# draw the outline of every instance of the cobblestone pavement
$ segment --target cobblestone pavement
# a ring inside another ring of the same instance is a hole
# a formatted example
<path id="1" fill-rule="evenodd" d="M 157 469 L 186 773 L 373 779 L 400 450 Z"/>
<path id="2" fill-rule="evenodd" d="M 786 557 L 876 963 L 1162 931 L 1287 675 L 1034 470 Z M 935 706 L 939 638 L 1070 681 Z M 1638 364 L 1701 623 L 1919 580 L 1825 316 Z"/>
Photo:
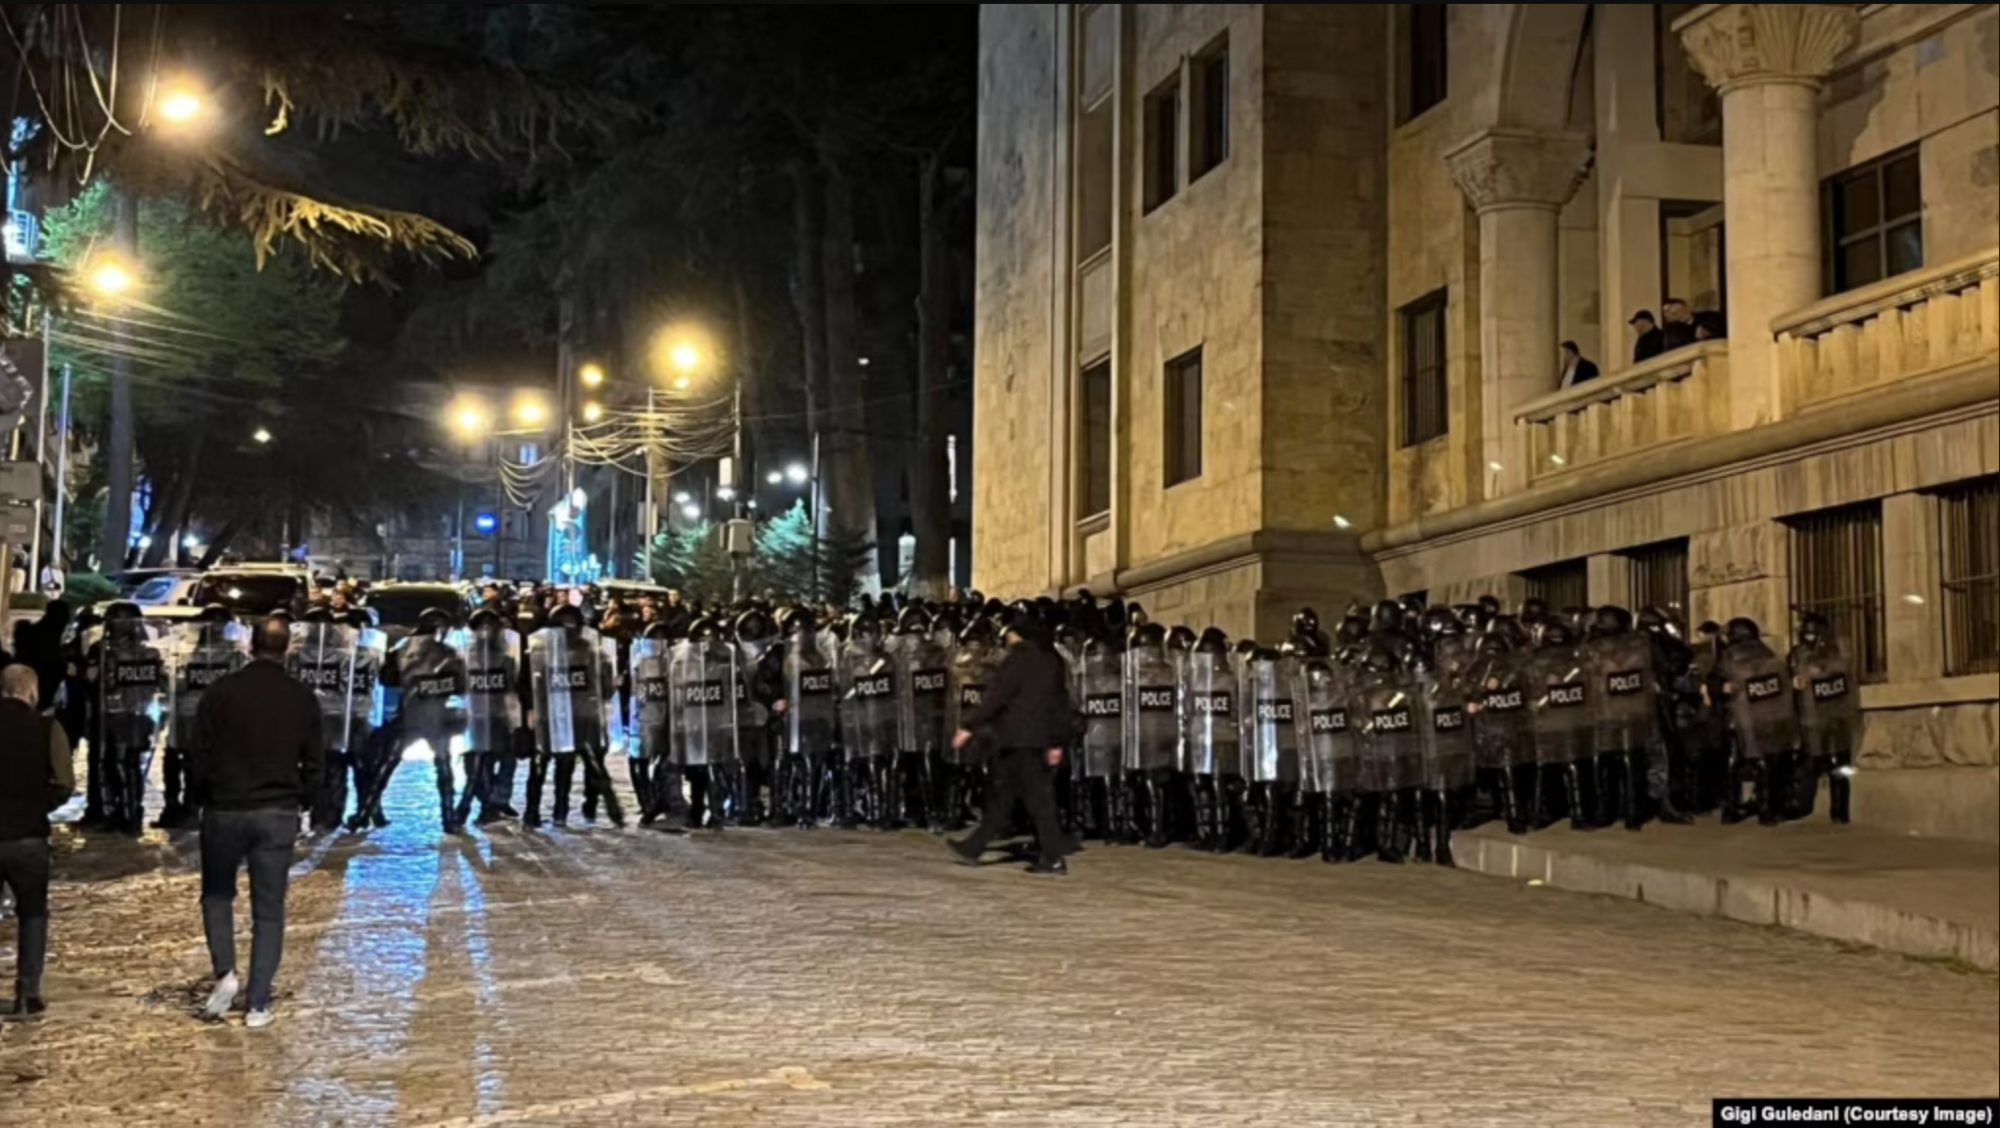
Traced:
<path id="1" fill-rule="evenodd" d="M 1450 872 L 1091 849 L 1062 882 L 951 866 L 927 836 L 741 831 L 687 838 L 593 828 L 536 836 L 513 829 L 439 845 L 427 769 L 411 767 L 396 785 L 393 829 L 301 858 L 276 1026 L 262 1033 L 193 1019 L 204 969 L 190 841 L 88 842 L 63 831 L 48 1021 L 0 1032 L 0 1125 L 61 1127 L 593 1125 L 1110 1128 L 1347 1125 L 1706 1125 L 1713 1095 L 1993 1095 L 2000 1081 L 2000 994 L 1994 979 L 1788 935 Z"/>

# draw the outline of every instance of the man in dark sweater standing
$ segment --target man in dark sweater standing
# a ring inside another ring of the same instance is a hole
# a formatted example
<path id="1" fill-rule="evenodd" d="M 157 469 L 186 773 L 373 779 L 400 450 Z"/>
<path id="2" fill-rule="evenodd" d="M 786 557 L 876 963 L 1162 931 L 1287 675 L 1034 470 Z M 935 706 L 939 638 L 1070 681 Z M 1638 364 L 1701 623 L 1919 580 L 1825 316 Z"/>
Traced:
<path id="1" fill-rule="evenodd" d="M 74 790 L 73 756 L 63 728 L 37 713 L 39 678 L 34 668 L 15 664 L 0 672 L 0 885 L 13 891 L 19 932 L 15 993 L 0 1018 L 23 1020 L 37 1017 L 47 1009 L 40 986 L 48 946 L 50 863 L 49 857 L 50 813 L 68 801 Z"/>
<path id="2" fill-rule="evenodd" d="M 246 1026 L 259 1030 L 275 1021 L 271 1006 L 272 987 L 282 955 L 287 884 L 302 812 L 309 809 L 321 773 L 324 750 L 319 704 L 313 692 L 289 676 L 284 665 L 291 634 L 285 621 L 272 619 L 260 624 L 252 641 L 251 663 L 218 681 L 203 696 L 197 716 L 196 746 L 190 764 L 190 790 L 203 814 L 201 825 L 202 917 L 216 982 L 205 1012 L 212 1021 L 224 1018 L 239 993 L 233 913 L 238 871 L 248 864 L 253 926 Z"/>
<path id="3" fill-rule="evenodd" d="M 1038 622 L 1022 617 L 1007 629 L 1008 652 L 986 687 L 980 704 L 963 718 L 952 746 L 961 752 L 977 738 L 994 751 L 986 804 L 981 823 L 969 837 L 949 844 L 963 861 L 975 865 L 994 838 L 1003 833 L 1017 801 L 1027 810 L 1038 840 L 1038 859 L 1029 872 L 1050 875 L 1066 874 L 1063 837 L 1058 820 L 1050 770 L 1060 765 L 1075 724 L 1063 660 L 1052 650 L 1049 630 Z"/>

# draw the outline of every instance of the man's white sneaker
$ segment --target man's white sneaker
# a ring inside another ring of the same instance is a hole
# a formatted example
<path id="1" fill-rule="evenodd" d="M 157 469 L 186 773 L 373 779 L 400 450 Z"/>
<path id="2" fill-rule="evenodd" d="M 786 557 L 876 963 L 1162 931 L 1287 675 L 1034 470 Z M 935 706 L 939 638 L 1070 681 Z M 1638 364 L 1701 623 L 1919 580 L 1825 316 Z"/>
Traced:
<path id="1" fill-rule="evenodd" d="M 204 1008 L 204 1017 L 211 1021 L 220 1021 L 234 1004 L 240 989 L 238 978 L 233 972 L 218 980 Z"/>
<path id="2" fill-rule="evenodd" d="M 271 1026 L 275 1021 L 275 1012 L 267 1007 L 250 1010 L 246 1017 L 245 1024 L 248 1029 L 261 1029 Z"/>

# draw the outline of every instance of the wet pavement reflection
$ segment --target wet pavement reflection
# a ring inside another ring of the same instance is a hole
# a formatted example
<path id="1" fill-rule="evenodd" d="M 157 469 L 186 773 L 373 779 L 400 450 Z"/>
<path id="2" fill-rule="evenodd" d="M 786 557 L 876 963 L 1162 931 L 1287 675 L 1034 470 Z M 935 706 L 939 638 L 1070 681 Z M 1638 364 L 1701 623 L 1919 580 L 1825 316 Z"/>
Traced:
<path id="1" fill-rule="evenodd" d="M 1994 980 L 1785 935 L 1448 872 L 1091 849 L 1066 881 L 1038 882 L 1009 867 L 954 868 L 928 835 L 741 830 L 681 837 L 598 826 L 532 834 L 512 826 L 443 839 L 430 766 L 406 764 L 390 793 L 388 829 L 301 848 L 275 1027 L 259 1032 L 193 1018 L 205 988 L 192 837 L 151 834 L 138 843 L 60 831 L 49 1020 L 0 1030 L 0 1126 L 475 1128 L 503 1125 L 1172 1126 L 1466 1123 L 1684 1125 L 1705 1118 L 1713 1094 L 1993 1093 L 2000 1073 L 2000 993 Z"/>

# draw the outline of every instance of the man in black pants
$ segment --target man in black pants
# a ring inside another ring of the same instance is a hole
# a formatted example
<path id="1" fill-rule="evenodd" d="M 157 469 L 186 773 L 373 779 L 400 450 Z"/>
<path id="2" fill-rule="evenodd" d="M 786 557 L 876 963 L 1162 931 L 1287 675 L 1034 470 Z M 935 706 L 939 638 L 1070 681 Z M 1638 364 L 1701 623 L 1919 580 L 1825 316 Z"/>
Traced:
<path id="1" fill-rule="evenodd" d="M 196 747 L 190 762 L 191 790 L 203 812 L 201 837 L 202 917 L 216 982 L 205 1011 L 210 1021 L 223 1019 L 239 993 L 233 913 L 238 871 L 248 862 L 253 928 L 246 1026 L 258 1030 L 273 1023 L 272 986 L 282 956 L 287 884 L 302 812 L 310 808 L 323 768 L 324 746 L 319 703 L 313 692 L 288 676 L 284 662 L 291 638 L 287 623 L 273 618 L 261 624 L 252 638 L 251 663 L 216 683 L 203 697 L 197 719 Z"/>
<path id="2" fill-rule="evenodd" d="M 38 675 L 28 665 L 13 665 L 0 672 L 0 884 L 14 893 L 19 933 L 14 999 L 0 1011 L 0 1018 L 22 1020 L 35 1018 L 47 1010 L 40 985 L 48 946 L 49 814 L 70 800 L 75 785 L 71 750 L 62 727 L 37 713 Z"/>
<path id="3" fill-rule="evenodd" d="M 976 738 L 995 751 L 982 821 L 969 837 L 949 843 L 961 861 L 976 865 L 992 840 L 1003 833 L 1017 801 L 1026 809 L 1037 836 L 1039 856 L 1030 873 L 1054 875 L 1065 874 L 1064 847 L 1049 770 L 1059 766 L 1075 725 L 1064 666 L 1052 649 L 1049 630 L 1039 622 L 1021 616 L 1007 628 L 1008 651 L 985 690 L 980 706 L 964 716 L 952 745 L 962 753 Z"/>

